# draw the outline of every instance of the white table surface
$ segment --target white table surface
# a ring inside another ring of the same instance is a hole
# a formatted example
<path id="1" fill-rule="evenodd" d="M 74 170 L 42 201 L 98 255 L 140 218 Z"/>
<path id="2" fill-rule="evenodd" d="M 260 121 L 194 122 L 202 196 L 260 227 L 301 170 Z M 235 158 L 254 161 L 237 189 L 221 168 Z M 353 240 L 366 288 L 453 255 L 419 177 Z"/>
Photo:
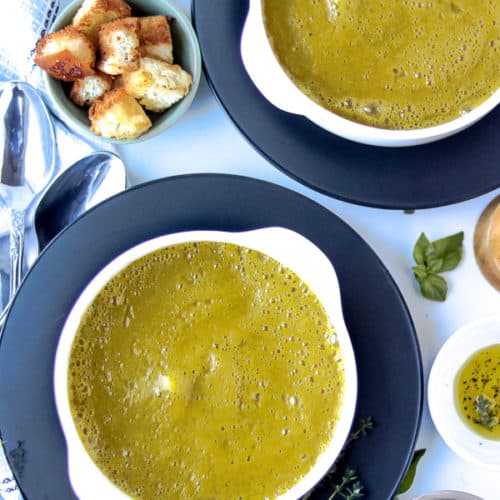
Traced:
<path id="1" fill-rule="evenodd" d="M 386 265 L 403 294 L 415 324 L 422 354 L 425 381 L 439 348 L 455 330 L 469 321 L 500 313 L 500 294 L 484 280 L 476 264 L 472 244 L 474 226 L 482 210 L 493 197 L 500 194 L 499 190 L 472 200 L 446 207 L 418 211 L 411 216 L 399 211 L 390 211 L 357 206 L 330 198 L 301 185 L 283 174 L 255 151 L 237 129 L 216 101 L 203 77 L 198 94 L 190 110 L 174 127 L 158 137 L 145 143 L 121 147 L 120 153 L 127 164 L 130 184 L 135 184 L 163 177 L 193 173 L 224 173 L 250 176 L 281 185 L 305 195 L 326 207 L 344 220 L 364 238 Z M 404 500 L 435 490 L 453 489 L 473 493 L 487 500 L 500 500 L 500 473 L 491 472 L 466 462 L 449 449 L 438 434 L 432 422 L 425 402 L 421 429 L 416 448 L 426 448 L 427 452 L 420 463 L 414 485 L 408 493 L 400 497 Z M 421 232 L 425 231 L 430 239 L 436 239 L 461 230 L 465 231 L 465 244 L 464 260 L 456 270 L 445 275 L 450 287 L 446 303 L 433 303 L 421 297 L 411 271 L 413 245 Z M 189 0 L 178 0 L 179 4 L 189 13 Z M 377 461 L 383 457 L 372 457 Z"/>

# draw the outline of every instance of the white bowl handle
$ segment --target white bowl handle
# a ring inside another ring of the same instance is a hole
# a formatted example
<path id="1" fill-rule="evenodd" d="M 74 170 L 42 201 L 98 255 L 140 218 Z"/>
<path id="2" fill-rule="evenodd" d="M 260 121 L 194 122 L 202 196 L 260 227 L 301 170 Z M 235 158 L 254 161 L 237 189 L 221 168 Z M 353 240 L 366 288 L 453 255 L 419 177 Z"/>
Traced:
<path id="1" fill-rule="evenodd" d="M 295 86 L 280 65 L 271 47 L 264 27 L 261 0 L 250 0 L 249 12 L 243 30 L 241 39 L 240 50 L 243 64 L 251 79 L 266 99 L 278 108 L 284 111 L 297 114 L 303 114 L 301 103 L 305 97 Z"/>

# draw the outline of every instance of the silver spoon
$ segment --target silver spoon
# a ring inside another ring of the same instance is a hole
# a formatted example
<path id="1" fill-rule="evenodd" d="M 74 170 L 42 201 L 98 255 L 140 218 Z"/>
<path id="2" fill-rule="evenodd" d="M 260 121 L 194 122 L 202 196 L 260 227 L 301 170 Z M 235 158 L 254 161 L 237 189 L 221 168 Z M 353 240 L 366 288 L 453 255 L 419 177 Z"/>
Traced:
<path id="1" fill-rule="evenodd" d="M 96 152 L 78 161 L 59 175 L 50 186 L 41 199 L 35 212 L 34 225 L 40 252 L 62 230 L 90 208 L 125 189 L 126 185 L 126 173 L 124 164 L 118 156 L 109 152 Z"/>
<path id="2" fill-rule="evenodd" d="M 13 297 L 21 281 L 24 244 L 24 233 L 26 210 L 31 203 L 47 186 L 54 174 L 56 144 L 53 126 L 49 113 L 40 95 L 27 83 L 14 81 L 0 84 L 0 116 L 4 117 L 0 124 L 0 143 L 2 160 L 0 166 L 0 196 L 8 209 L 10 221 L 10 275 L 9 298 Z"/>
<path id="3" fill-rule="evenodd" d="M 0 338 L 3 331 L 3 321 L 6 313 L 22 278 L 22 267 L 24 248 L 24 232 L 26 212 L 30 204 L 46 187 L 53 175 L 55 168 L 56 141 L 51 117 L 42 99 L 32 86 L 22 82 L 5 82 L 0 84 L 0 141 L 1 152 L 0 175 L 0 200 L 10 218 L 9 285 L 8 304 L 0 316 Z M 2 470 L 8 469 L 3 446 L 0 445 L 0 462 Z M 6 480 L 14 480 L 11 474 Z"/>
<path id="4" fill-rule="evenodd" d="M 126 173 L 124 164 L 118 156 L 109 152 L 95 152 L 78 161 L 60 174 L 48 188 L 41 198 L 34 215 L 34 226 L 40 252 L 62 230 L 90 208 L 125 189 L 126 185 Z M 0 337 L 3 329 L 3 325 L 10 307 L 13 296 L 0 315 Z"/>

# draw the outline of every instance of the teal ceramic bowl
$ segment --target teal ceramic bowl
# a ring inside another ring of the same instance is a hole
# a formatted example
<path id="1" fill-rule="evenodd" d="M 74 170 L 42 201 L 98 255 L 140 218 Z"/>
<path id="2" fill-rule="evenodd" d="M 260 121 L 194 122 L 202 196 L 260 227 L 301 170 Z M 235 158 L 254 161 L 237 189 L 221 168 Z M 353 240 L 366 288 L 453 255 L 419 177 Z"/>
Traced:
<path id="1" fill-rule="evenodd" d="M 96 136 L 90 129 L 90 121 L 88 117 L 88 109 L 77 106 L 69 98 L 69 94 L 72 84 L 56 80 L 44 72 L 45 86 L 54 108 L 70 128 L 94 140 L 98 138 L 107 142 L 119 144 L 129 144 L 141 142 L 156 136 L 172 126 L 189 108 L 197 91 L 201 74 L 201 56 L 196 34 L 188 18 L 173 2 L 166 0 L 125 0 L 132 8 L 132 15 L 140 16 L 155 15 L 165 15 L 175 19 L 171 25 L 174 53 L 174 63 L 179 64 L 192 75 L 193 81 L 190 91 L 183 99 L 167 110 L 162 113 L 148 113 L 153 125 L 145 134 L 132 141 L 110 139 Z M 50 32 L 57 31 L 71 24 L 73 18 L 83 0 L 77 0 L 72 2 L 58 15 L 51 28 Z"/>

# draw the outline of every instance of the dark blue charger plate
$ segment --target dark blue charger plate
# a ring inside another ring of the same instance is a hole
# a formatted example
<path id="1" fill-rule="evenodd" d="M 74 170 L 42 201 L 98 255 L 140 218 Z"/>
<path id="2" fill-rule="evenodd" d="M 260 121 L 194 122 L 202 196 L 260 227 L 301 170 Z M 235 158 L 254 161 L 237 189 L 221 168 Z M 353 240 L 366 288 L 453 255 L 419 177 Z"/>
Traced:
<path id="1" fill-rule="evenodd" d="M 0 346 L 0 422 L 1 436 L 10 457 L 18 482 L 27 499 L 65 500 L 75 498 L 68 481 L 65 444 L 55 409 L 52 382 L 55 350 L 63 323 L 77 297 L 95 274 L 116 256 L 137 243 L 164 234 L 186 230 L 207 229 L 237 231 L 269 226 L 281 226 L 297 231 L 315 243 L 330 259 L 338 274 L 347 326 L 351 336 L 359 373 L 359 395 L 356 419 L 372 416 L 376 424 L 375 429 L 347 453 L 346 463 L 356 469 L 367 490 L 367 498 L 386 500 L 392 497 L 411 459 L 420 422 L 423 393 L 422 370 L 419 349 L 412 321 L 400 292 L 383 264 L 369 247 L 351 228 L 325 208 L 294 192 L 272 184 L 243 177 L 210 174 L 174 177 L 138 186 L 98 206 L 79 219 L 46 248 L 23 283 L 10 312 Z M 326 499 L 331 491 L 325 488 L 316 497 Z"/>
<path id="2" fill-rule="evenodd" d="M 500 187 L 500 107 L 469 129 L 453 137 L 432 144 L 407 148 L 384 148 L 361 145 L 338 137 L 323 130 L 305 118 L 280 111 L 265 100 L 250 80 L 243 66 L 240 55 L 240 40 L 242 28 L 248 9 L 248 0 L 192 0 L 192 12 L 204 62 L 205 74 L 214 93 L 232 120 L 253 146 L 274 165 L 296 180 L 323 193 L 346 201 L 369 206 L 396 209 L 419 209 L 445 205 L 469 199 Z"/>

